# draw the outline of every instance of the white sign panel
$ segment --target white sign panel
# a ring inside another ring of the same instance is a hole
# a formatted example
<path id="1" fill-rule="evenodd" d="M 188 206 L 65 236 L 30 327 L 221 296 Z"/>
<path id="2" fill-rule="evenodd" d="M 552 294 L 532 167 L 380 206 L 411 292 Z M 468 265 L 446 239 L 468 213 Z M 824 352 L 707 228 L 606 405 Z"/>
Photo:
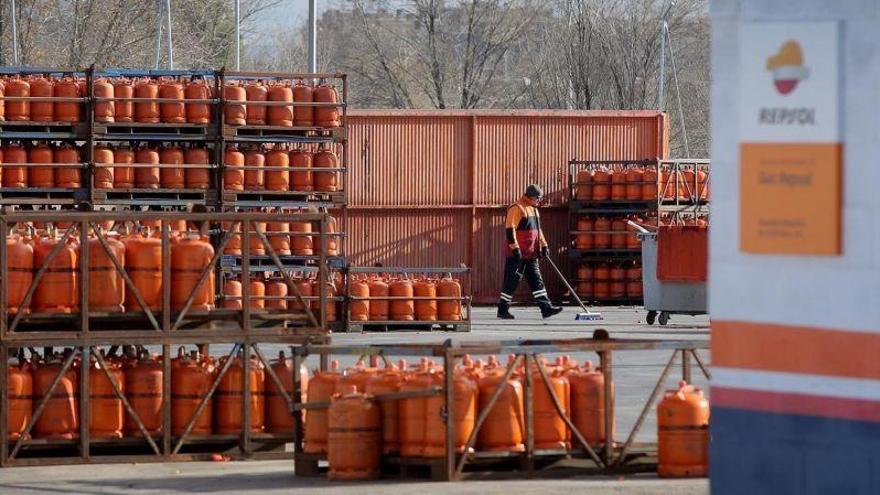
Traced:
<path id="1" fill-rule="evenodd" d="M 840 140 L 838 43 L 839 27 L 838 22 L 756 22 L 741 24 L 739 65 L 740 75 L 740 142 L 835 142 Z"/>

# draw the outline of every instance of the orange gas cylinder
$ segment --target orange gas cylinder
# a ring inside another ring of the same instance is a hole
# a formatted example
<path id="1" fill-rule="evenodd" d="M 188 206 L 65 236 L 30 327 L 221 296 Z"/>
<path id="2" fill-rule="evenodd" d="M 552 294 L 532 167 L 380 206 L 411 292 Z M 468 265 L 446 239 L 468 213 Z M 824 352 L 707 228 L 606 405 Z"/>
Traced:
<path id="1" fill-rule="evenodd" d="M 247 102 L 262 102 L 267 101 L 268 91 L 265 85 L 260 81 L 254 81 L 245 86 L 246 98 Z M 267 106 L 263 105 L 252 105 L 248 104 L 246 110 L 246 121 L 247 125 L 266 125 L 266 118 Z"/>
<path id="2" fill-rule="evenodd" d="M 612 170 L 598 169 L 593 172 L 592 191 L 592 201 L 606 201 L 611 199 L 611 190 Z"/>
<path id="3" fill-rule="evenodd" d="M 294 106 L 294 125 L 298 127 L 312 127 L 314 124 L 314 106 Z M 314 88 L 306 84 L 302 81 L 298 81 L 292 88 L 294 101 L 298 103 L 306 103 L 314 101 Z"/>
<path id="4" fill-rule="evenodd" d="M 244 427 L 242 414 L 243 396 L 244 368 L 240 357 L 236 357 L 221 380 L 216 392 L 214 400 L 214 418 L 217 434 L 223 434 L 240 433 Z M 265 386 L 265 373 L 261 361 L 255 357 L 250 357 L 249 385 L 250 431 L 256 433 L 262 432 L 265 428 L 265 398 L 264 394 Z M 227 357 L 220 359 L 218 367 L 222 367 Z"/>
<path id="5" fill-rule="evenodd" d="M 31 103 L 26 99 L 22 100 L 9 100 L 5 105 L 5 117 L 7 121 L 27 121 L 31 120 Z M 30 97 L 30 85 L 28 81 L 20 78 L 19 76 L 15 75 L 6 80 L 5 85 L 5 93 L 7 97 Z"/>
<path id="6" fill-rule="evenodd" d="M 246 169 L 244 175 L 244 186 L 245 190 L 264 190 L 264 172 L 262 169 L 265 165 L 266 156 L 257 148 L 253 148 L 246 151 L 244 155 L 246 167 L 257 167 L 260 169 Z"/>
<path id="7" fill-rule="evenodd" d="M 199 147 L 191 147 L 186 149 L 184 156 L 184 162 L 188 165 L 205 165 L 205 168 L 186 168 L 184 172 L 185 183 L 185 187 L 191 189 L 210 189 L 210 179 L 211 171 L 208 167 L 211 161 L 209 153 L 207 149 Z"/>
<path id="8" fill-rule="evenodd" d="M 159 104 L 156 100 L 159 93 L 159 87 L 154 81 L 147 79 L 143 79 L 135 84 L 134 91 L 134 98 L 140 98 L 149 99 L 154 101 L 138 102 L 134 104 L 134 117 L 137 122 L 144 123 L 158 123 L 160 120 L 160 111 Z"/>
<path id="9" fill-rule="evenodd" d="M 287 401 L 279 389 L 274 380 L 267 377 L 266 384 L 266 430 L 271 433 L 289 433 L 293 431 L 294 421 Z M 293 370 L 293 359 L 286 357 L 284 351 L 279 351 L 278 358 L 270 362 L 270 367 L 280 381 L 283 388 L 292 399 L 294 391 Z M 308 369 L 303 363 L 300 368 L 301 403 L 306 401 L 309 380 Z"/>
<path id="10" fill-rule="evenodd" d="M 31 365 L 24 361 L 19 361 L 18 365 L 10 364 L 8 366 L 8 439 L 17 439 L 23 434 L 31 418 L 33 405 L 33 379 Z"/>
<path id="11" fill-rule="evenodd" d="M 304 447 L 304 452 L 312 454 L 320 454 L 327 453 L 328 444 L 328 409 L 313 409 L 307 411 L 304 435 L 305 440 Z M 307 403 L 325 402 L 330 400 L 335 391 L 335 384 L 341 376 L 337 371 L 338 361 L 332 361 L 330 371 L 316 371 L 307 388 Z"/>
<path id="12" fill-rule="evenodd" d="M 599 217 L 595 219 L 593 227 L 594 232 L 593 241 L 593 245 L 595 249 L 609 249 L 611 246 L 611 236 L 610 232 L 612 229 L 612 222 L 606 218 Z"/>
<path id="13" fill-rule="evenodd" d="M 152 312 L 161 309 L 162 295 L 162 253 L 161 240 L 157 238 L 147 237 L 140 234 L 135 234 L 122 239 L 125 246 L 125 261 L 126 271 L 146 304 Z M 126 291 L 126 307 L 127 311 L 139 312 L 143 311 L 132 291 Z"/>
<path id="14" fill-rule="evenodd" d="M 290 177 L 291 183 L 290 190 L 308 192 L 313 190 L 313 185 L 314 181 L 312 172 L 309 170 L 300 170 L 298 171 L 293 171 Z M 289 153 L 290 167 L 312 169 L 312 154 L 304 150 L 294 150 Z"/>
<path id="15" fill-rule="evenodd" d="M 698 196 L 701 201 L 705 201 L 710 198 L 709 175 L 706 171 L 702 170 L 697 170 L 696 175 L 697 186 L 697 190 Z"/>
<path id="16" fill-rule="evenodd" d="M 54 121 L 55 116 L 53 102 L 51 101 L 35 101 L 31 103 L 31 121 L 48 122 Z M 51 98 L 53 95 L 54 82 L 50 79 L 45 78 L 41 76 L 36 76 L 30 79 L 30 96 L 43 98 L 47 97 Z"/>
<path id="17" fill-rule="evenodd" d="M 664 168 L 659 171 L 658 194 L 659 197 L 664 200 L 675 200 L 676 186 L 674 178 L 668 168 Z"/>
<path id="18" fill-rule="evenodd" d="M 534 387 L 533 409 L 534 413 L 534 440 L 536 449 L 570 449 L 569 432 L 566 423 L 558 413 L 553 402 L 550 392 L 552 390 L 566 414 L 571 415 L 570 398 L 570 385 L 560 369 L 552 369 L 544 363 L 550 387 L 544 382 L 540 371 L 536 368 L 532 370 Z"/>
<path id="19" fill-rule="evenodd" d="M 268 237 L 270 245 L 277 255 L 282 256 L 287 256 L 292 254 L 291 243 L 290 228 L 288 222 L 267 222 L 266 227 Z"/>
<path id="20" fill-rule="evenodd" d="M 6 164 L 23 164 L 27 163 L 27 153 L 23 147 L 18 144 L 10 144 L 5 147 L 3 152 L 2 183 L 3 187 L 12 188 L 24 188 L 28 186 L 28 173 L 26 167 L 18 167 L 6 166 Z M 11 106 L 12 102 L 8 104 Z"/>
<path id="21" fill-rule="evenodd" d="M 389 285 L 379 278 L 374 278 L 369 281 L 369 296 L 371 299 L 369 302 L 369 320 L 376 321 L 389 321 L 389 300 L 383 298 L 389 296 Z"/>
<path id="22" fill-rule="evenodd" d="M 139 167 L 135 169 L 135 184 L 137 188 L 159 189 L 161 181 L 160 167 Z M 157 165 L 161 163 L 159 151 L 154 148 L 143 147 L 138 149 L 135 155 L 135 160 L 137 164 Z"/>
<path id="23" fill-rule="evenodd" d="M 89 377 L 89 393 L 91 412 L 89 427 L 91 438 L 119 438 L 123 437 L 124 420 L 125 414 L 122 402 L 116 395 L 112 384 L 106 373 L 110 373 L 120 390 L 124 394 L 125 377 L 120 365 L 112 360 L 105 359 L 106 371 L 97 363 L 92 363 L 88 369 Z"/>
<path id="24" fill-rule="evenodd" d="M 400 446 L 400 455 L 404 457 L 420 457 L 424 455 L 425 451 L 426 419 L 427 397 L 422 397 L 401 399 L 398 403 L 398 430 Z M 423 362 L 418 372 L 411 374 L 401 383 L 399 388 L 400 392 L 423 390 L 434 386 L 433 370 L 429 369 L 426 362 Z"/>
<path id="25" fill-rule="evenodd" d="M 346 369 L 343 374 L 336 383 L 334 393 L 341 394 L 351 386 L 355 387 L 355 390 L 361 393 L 365 391 L 366 384 L 369 380 L 377 371 L 375 368 L 366 368 L 362 360 L 353 367 Z"/>
<path id="26" fill-rule="evenodd" d="M 289 188 L 290 172 L 283 170 L 267 170 L 265 173 L 265 189 L 273 191 L 287 191 Z M 285 168 L 290 166 L 290 160 L 287 152 L 283 149 L 278 148 L 270 150 L 266 153 L 266 167 L 280 167 Z"/>
<path id="27" fill-rule="evenodd" d="M 583 367 L 570 369 L 565 373 L 570 385 L 571 419 L 575 426 L 587 442 L 591 444 L 597 444 L 604 443 L 606 435 L 604 377 L 601 371 L 594 369 L 591 362 L 587 361 Z M 612 382 L 611 407 L 614 403 L 614 391 Z M 612 437 L 615 429 L 613 421 L 610 430 Z"/>
<path id="28" fill-rule="evenodd" d="M 577 271 L 577 295 L 583 298 L 588 299 L 592 298 L 593 294 L 593 269 L 588 265 L 581 265 Z"/>
<path id="29" fill-rule="evenodd" d="M 609 293 L 610 271 L 607 265 L 601 264 L 594 267 L 594 297 L 598 300 L 605 300 L 609 298 Z"/>
<path id="30" fill-rule="evenodd" d="M 131 361 L 125 371 L 125 389 L 126 397 L 134 411 L 140 419 L 148 433 L 152 435 L 162 431 L 163 377 L 163 366 L 160 358 L 151 355 L 147 352 L 142 352 L 138 359 Z M 127 435 L 139 437 L 143 436 L 135 421 L 128 415 L 126 415 L 125 424 Z"/>
<path id="31" fill-rule="evenodd" d="M 641 244 L 637 235 L 638 230 L 627 223 L 626 226 L 628 233 L 626 237 L 625 247 L 628 249 L 639 249 Z M 644 222 L 638 217 L 630 219 L 634 222 L 638 224 L 642 224 Z"/>
<path id="32" fill-rule="evenodd" d="M 163 101 L 160 105 L 160 114 L 162 122 L 167 123 L 182 123 L 186 122 L 185 96 L 183 85 L 180 82 L 172 80 L 163 80 L 159 87 L 159 98 L 164 99 L 172 99 L 180 101 Z"/>
<path id="33" fill-rule="evenodd" d="M 265 308 L 266 285 L 262 280 L 254 278 L 249 283 L 249 292 L 250 308 L 260 310 Z"/>
<path id="34" fill-rule="evenodd" d="M 34 257 L 34 249 L 30 240 L 17 234 L 12 234 L 6 238 L 8 279 L 7 292 L 7 311 L 13 314 L 17 312 L 24 299 L 33 279 Z M 27 306 L 24 310 L 28 310 Z"/>
<path id="35" fill-rule="evenodd" d="M 240 223 L 230 222 L 222 222 L 222 228 L 224 232 L 231 231 L 236 234 L 231 235 L 224 249 L 223 253 L 227 255 L 233 255 L 240 256 L 242 253 L 242 239 L 240 233 L 241 232 Z"/>
<path id="36" fill-rule="evenodd" d="M 336 218 L 332 216 L 327 216 L 326 233 L 326 238 L 327 256 L 339 256 L 338 247 L 337 236 L 333 234 L 337 233 L 337 222 Z M 321 243 L 317 242 L 314 246 L 315 255 L 321 255 Z"/>
<path id="37" fill-rule="evenodd" d="M 51 188 L 55 186 L 54 173 L 54 169 L 51 165 L 47 167 L 27 167 L 28 179 L 28 185 L 31 187 L 46 188 Z M 54 163 L 53 150 L 47 144 L 40 144 L 28 150 L 28 163 L 41 163 L 50 164 Z"/>
<path id="38" fill-rule="evenodd" d="M 370 286 L 367 280 L 355 278 L 353 275 L 349 283 L 349 319 L 352 321 L 368 321 L 370 318 L 370 302 L 368 298 L 370 297 Z"/>
<path id="39" fill-rule="evenodd" d="M 209 266 L 214 254 L 214 250 L 207 238 L 189 234 L 171 245 L 171 270 L 172 280 L 171 295 L 172 309 L 181 310 L 189 297 L 194 292 L 203 272 Z M 208 269 L 206 279 L 195 293 L 189 310 L 206 311 L 214 308 L 214 273 L 213 269 Z"/>
<path id="40" fill-rule="evenodd" d="M 620 266 L 613 266 L 610 270 L 609 277 L 610 275 L 609 296 L 613 299 L 619 299 L 624 297 L 626 293 L 626 277 L 624 268 Z"/>
<path id="41" fill-rule="evenodd" d="M 332 480 L 366 480 L 377 479 L 380 474 L 380 464 L 382 452 L 382 424 L 380 408 L 371 397 L 352 390 L 346 390 L 344 394 L 334 395 L 328 413 L 328 459 L 329 469 L 328 478 Z"/>
<path id="42" fill-rule="evenodd" d="M 166 166 L 170 165 L 174 167 L 164 167 L 160 169 L 160 183 L 162 188 L 175 189 L 179 189 L 185 187 L 185 176 L 184 169 L 178 166 L 184 164 L 184 156 L 183 151 L 179 147 L 172 145 L 161 150 L 159 154 L 159 159 L 161 164 Z"/>
<path id="43" fill-rule="evenodd" d="M 397 298 L 406 298 L 404 299 L 391 300 L 390 307 L 390 316 L 392 320 L 399 321 L 412 321 L 414 318 L 415 306 L 412 298 L 414 294 L 412 282 L 406 279 L 392 281 L 389 285 L 389 296 Z"/>
<path id="44" fill-rule="evenodd" d="M 125 283 L 121 274 L 116 270 L 115 266 L 101 243 L 97 238 L 93 237 L 88 240 L 89 264 L 89 310 L 95 312 L 122 312 L 125 299 Z M 126 248 L 124 244 L 115 237 L 104 234 L 107 244 L 120 266 L 125 267 L 125 256 Z"/>
<path id="45" fill-rule="evenodd" d="M 626 248 L 628 236 L 626 218 L 617 218 L 611 221 L 611 230 L 614 234 L 611 234 L 611 249 L 622 249 Z"/>
<path id="46" fill-rule="evenodd" d="M 115 101 L 95 101 L 93 107 L 94 121 L 104 123 L 110 123 L 114 122 L 115 108 Z M 93 82 L 93 91 L 95 99 L 114 99 L 114 87 L 107 79 L 99 78 Z"/>
<path id="47" fill-rule="evenodd" d="M 261 221 L 252 221 L 249 230 L 248 243 L 249 245 L 250 255 L 255 256 L 262 256 L 266 254 L 265 247 L 260 238 L 256 233 L 257 231 L 261 233 L 265 234 L 267 226 L 267 222 Z"/>
<path id="48" fill-rule="evenodd" d="M 644 169 L 639 166 L 632 166 L 626 169 L 625 176 L 626 187 L 625 192 L 625 200 L 636 201 L 642 200 L 642 189 L 644 178 Z"/>
<path id="49" fill-rule="evenodd" d="M 81 105 L 78 101 L 64 102 L 59 101 L 54 104 L 54 117 L 56 121 L 65 122 L 78 122 L 82 121 L 82 110 Z M 53 96 L 60 98 L 77 98 L 83 96 L 80 87 L 84 88 L 84 81 L 78 81 L 75 79 L 66 77 L 55 83 L 53 91 Z"/>
<path id="50" fill-rule="evenodd" d="M 681 381 L 678 390 L 668 390 L 657 407 L 658 441 L 658 474 L 662 477 L 684 477 L 707 476 L 709 468 L 709 424 L 710 414 L 709 403 L 700 389 Z"/>
<path id="51" fill-rule="evenodd" d="M 44 238 L 35 244 L 34 253 L 34 267 L 40 267 L 44 265 L 49 254 L 59 242 L 64 244 L 60 251 L 48 265 L 48 268 L 39 282 L 33 296 L 32 304 L 34 313 L 72 313 L 79 305 L 77 261 L 78 257 L 78 246 L 73 239 L 59 240 L 51 238 Z"/>
<path id="52" fill-rule="evenodd" d="M 224 154 L 224 190 L 235 190 L 240 191 L 244 190 L 244 171 L 240 167 L 244 166 L 245 161 L 244 154 L 234 147 L 229 147 Z"/>
<path id="53" fill-rule="evenodd" d="M 454 396 L 453 416 L 455 424 L 454 448 L 456 452 L 463 453 L 468 440 L 474 429 L 479 399 L 479 389 L 476 382 L 465 372 L 459 369 L 454 372 L 453 382 Z M 428 457 L 442 457 L 446 455 L 446 444 L 444 414 L 444 399 L 442 395 L 426 397 L 425 414 L 425 435 L 423 456 Z M 444 383 L 444 371 L 432 375 L 434 386 L 442 387 Z"/>
<path id="54" fill-rule="evenodd" d="M 678 199 L 686 201 L 692 201 L 696 199 L 696 191 L 697 185 L 695 172 L 690 168 L 684 168 L 679 171 L 678 178 Z"/>
<path id="55" fill-rule="evenodd" d="M 336 301 L 327 301 L 326 308 L 326 318 L 328 322 L 336 321 L 337 314 L 336 312 L 337 306 Z M 326 295 L 329 299 L 337 296 L 336 286 L 332 283 L 326 283 L 327 288 Z M 311 300 L 310 307 L 316 317 L 319 317 L 320 305 L 320 300 Z M 320 283 L 317 279 L 312 282 L 312 293 L 315 297 L 320 295 Z"/>
<path id="56" fill-rule="evenodd" d="M 338 174 L 336 171 L 328 172 L 319 172 L 317 171 L 313 173 L 314 179 L 314 190 L 321 192 L 333 192 L 337 191 L 338 183 Z M 325 149 L 321 149 L 313 155 L 313 161 L 312 165 L 314 169 L 329 168 L 338 168 L 337 156 L 332 152 Z"/>
<path id="57" fill-rule="evenodd" d="M 71 439 L 79 436 L 78 391 L 78 372 L 72 365 L 62 377 L 52 392 L 42 413 L 36 421 L 34 428 L 34 434 L 35 438 L 60 439 Z M 37 366 L 33 372 L 33 378 L 34 400 L 38 403 L 49 393 L 49 387 L 62 369 L 63 365 L 62 361 L 56 357 L 43 364 Z"/>
<path id="58" fill-rule="evenodd" d="M 313 243 L 313 236 L 301 234 L 312 234 L 312 226 L 311 222 L 289 222 L 289 230 L 291 233 L 291 251 L 293 255 L 302 256 L 310 256 L 314 254 Z"/>
<path id="59" fill-rule="evenodd" d="M 312 287 L 312 281 L 308 279 L 294 279 L 294 284 L 303 297 L 311 297 L 313 294 Z M 290 294 L 293 298 L 288 304 L 289 309 L 293 311 L 304 311 L 306 306 L 299 302 L 292 291 Z M 306 299 L 306 303 L 311 309 L 311 305 Z"/>
<path id="60" fill-rule="evenodd" d="M 582 217 L 577 220 L 576 226 L 576 230 L 580 232 L 575 237 L 574 248 L 581 250 L 589 250 L 593 248 L 594 244 L 594 235 L 592 234 L 593 226 L 593 221 L 588 217 Z"/>
<path id="61" fill-rule="evenodd" d="M 314 116 L 315 126 L 322 127 L 340 127 L 338 106 L 333 106 L 318 106 L 314 107 Z M 314 88 L 313 99 L 315 103 L 329 103 L 334 104 L 338 103 L 338 93 L 335 87 L 330 85 L 323 84 Z"/>
<path id="62" fill-rule="evenodd" d="M 281 105 L 269 106 L 267 112 L 267 120 L 269 125 L 276 126 L 291 127 L 293 124 L 293 106 Z M 277 84 L 269 87 L 268 92 L 268 100 L 275 102 L 293 102 L 293 93 L 291 87 L 284 85 Z"/>
<path id="63" fill-rule="evenodd" d="M 178 357 L 172 361 L 171 392 L 172 435 L 182 435 L 187 425 L 192 419 L 199 405 L 207 395 L 214 380 L 215 370 L 211 361 L 201 359 L 197 351 L 193 351 L 191 355 L 186 354 L 184 348 L 180 347 L 178 351 Z M 212 398 L 208 400 L 190 431 L 191 435 L 209 435 L 212 431 Z"/>
<path id="64" fill-rule="evenodd" d="M 582 170 L 577 172 L 575 179 L 576 182 L 575 187 L 575 199 L 581 201 L 587 201 L 591 199 L 593 175 L 591 171 L 587 170 Z"/>
<path id="65" fill-rule="evenodd" d="M 643 294 L 642 275 L 642 270 L 638 262 L 634 262 L 632 267 L 626 269 L 626 296 L 630 298 L 641 298 Z"/>
<path id="66" fill-rule="evenodd" d="M 95 146 L 93 153 L 93 162 L 96 165 L 93 169 L 94 188 L 98 188 L 109 189 L 114 187 L 114 167 L 97 166 L 98 165 L 114 165 L 114 154 L 112 150 L 105 146 Z"/>
<path id="67" fill-rule="evenodd" d="M 240 126 L 246 124 L 246 107 L 244 103 L 247 99 L 246 90 L 241 86 L 234 84 L 225 84 L 223 90 L 223 97 L 225 101 L 224 110 L 224 120 L 227 125 Z"/>
<path id="68" fill-rule="evenodd" d="M 119 164 L 132 164 L 135 160 L 135 154 L 129 147 L 118 147 L 113 150 L 113 161 L 114 165 L 113 174 L 113 187 L 119 189 L 124 189 L 133 188 L 135 183 L 135 175 L 134 168 L 130 167 L 120 167 Z"/>
<path id="69" fill-rule="evenodd" d="M 413 295 L 417 298 L 423 297 L 429 299 L 415 300 L 415 319 L 419 321 L 435 321 L 438 319 L 437 288 L 434 281 L 427 279 L 421 279 L 413 282 Z"/>
<path id="70" fill-rule="evenodd" d="M 438 319 L 441 321 L 460 321 L 462 318 L 462 288 L 460 282 L 448 276 L 437 282 L 437 290 L 438 302 Z M 442 298 L 456 298 L 452 299 L 442 300 Z"/>
<path id="71" fill-rule="evenodd" d="M 78 149 L 68 144 L 63 144 L 59 147 L 55 149 L 54 156 L 55 162 L 60 165 L 56 167 L 54 177 L 55 187 L 64 188 L 77 188 L 81 187 L 81 174 L 82 170 L 78 165 L 74 166 L 61 166 L 60 164 L 79 164 L 81 161 L 80 153 Z"/>
<path id="72" fill-rule="evenodd" d="M 122 101 L 121 99 L 134 97 L 134 87 L 129 80 L 126 79 L 114 80 L 113 87 L 113 95 L 117 100 L 113 102 L 114 120 L 121 123 L 126 122 L 133 122 L 134 118 L 134 104 L 130 101 Z"/>
<path id="73" fill-rule="evenodd" d="M 398 401 L 380 401 L 380 405 L 382 417 L 382 454 L 396 454 L 400 451 Z M 367 381 L 365 387 L 365 393 L 369 395 L 378 395 L 398 392 L 405 378 L 403 373 L 395 368 L 394 365 L 388 364 L 385 369 L 372 375 Z M 401 369 L 405 369 L 405 362 L 402 361 Z"/>
<path id="74" fill-rule="evenodd" d="M 211 110 L 211 104 L 207 103 L 189 102 L 192 100 L 207 100 L 212 98 L 212 89 L 205 80 L 199 78 L 190 80 L 186 85 L 184 96 L 187 101 L 185 105 L 185 110 L 186 122 L 196 124 L 205 124 L 210 123 L 212 119 Z"/>
<path id="75" fill-rule="evenodd" d="M 242 293 L 242 284 L 240 280 L 234 279 L 228 279 L 224 282 L 223 291 L 224 298 L 223 303 L 223 309 L 233 309 L 240 310 L 243 308 Z"/>
<path id="76" fill-rule="evenodd" d="M 651 166 L 645 167 L 643 176 L 642 193 L 641 199 L 647 201 L 654 201 L 657 199 L 658 189 L 657 183 L 658 179 L 656 167 Z"/>
<path id="77" fill-rule="evenodd" d="M 523 443 L 524 435 L 523 391 L 520 381 L 514 378 L 504 381 L 502 368 L 495 367 L 487 370 L 487 374 L 479 380 L 480 413 L 487 407 L 489 400 L 498 387 L 503 387 L 500 396 L 490 411 L 478 434 L 479 451 L 502 451 L 521 452 L 526 449 Z"/>
<path id="78" fill-rule="evenodd" d="M 280 279 L 271 279 L 266 281 L 265 286 L 265 290 L 267 298 L 265 302 L 265 309 L 287 309 L 288 304 L 286 299 L 272 299 L 275 298 L 284 298 L 288 297 L 288 286 L 286 282 Z"/>
<path id="79" fill-rule="evenodd" d="M 626 185 L 627 181 L 626 176 L 626 172 L 622 169 L 619 169 L 611 171 L 611 200 L 619 201 L 626 199 Z"/>

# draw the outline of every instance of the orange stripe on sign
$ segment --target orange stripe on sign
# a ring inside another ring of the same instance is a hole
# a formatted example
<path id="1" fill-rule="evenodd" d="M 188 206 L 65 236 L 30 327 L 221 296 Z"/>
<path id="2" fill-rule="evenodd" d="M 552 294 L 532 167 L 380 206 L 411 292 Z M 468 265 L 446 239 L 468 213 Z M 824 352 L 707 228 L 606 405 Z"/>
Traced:
<path id="1" fill-rule="evenodd" d="M 760 323 L 712 320 L 711 352 L 712 366 L 857 378 L 880 379 L 880 334 L 862 333 L 828 329 Z"/>

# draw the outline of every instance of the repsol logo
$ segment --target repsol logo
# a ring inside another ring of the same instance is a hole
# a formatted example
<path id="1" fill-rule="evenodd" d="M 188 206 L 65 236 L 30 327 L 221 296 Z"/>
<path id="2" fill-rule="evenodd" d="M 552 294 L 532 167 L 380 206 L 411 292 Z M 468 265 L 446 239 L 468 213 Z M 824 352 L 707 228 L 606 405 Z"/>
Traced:
<path id="1" fill-rule="evenodd" d="M 815 108 L 761 108 L 759 114 L 759 123 L 767 125 L 793 125 L 806 126 L 815 125 Z"/>

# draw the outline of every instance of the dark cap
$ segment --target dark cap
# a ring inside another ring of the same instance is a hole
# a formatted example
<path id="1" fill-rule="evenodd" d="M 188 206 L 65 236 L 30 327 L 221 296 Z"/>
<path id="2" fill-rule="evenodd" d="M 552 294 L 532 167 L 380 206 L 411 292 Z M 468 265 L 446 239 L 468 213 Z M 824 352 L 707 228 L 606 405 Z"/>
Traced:
<path id="1" fill-rule="evenodd" d="M 531 184 L 526 187 L 525 196 L 531 198 L 539 199 L 543 197 L 544 193 L 542 189 L 536 184 Z"/>

